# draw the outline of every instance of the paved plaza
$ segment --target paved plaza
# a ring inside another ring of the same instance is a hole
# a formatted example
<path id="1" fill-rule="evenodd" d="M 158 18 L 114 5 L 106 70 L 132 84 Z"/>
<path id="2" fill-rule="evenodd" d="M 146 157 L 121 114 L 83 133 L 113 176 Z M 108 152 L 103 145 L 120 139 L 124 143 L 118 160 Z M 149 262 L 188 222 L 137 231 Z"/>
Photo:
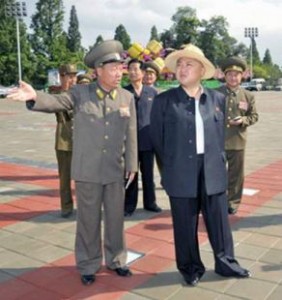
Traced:
<path id="1" fill-rule="evenodd" d="M 163 209 L 162 213 L 156 214 L 142 210 L 142 187 L 141 189 L 138 209 L 133 216 L 125 219 L 125 233 L 133 276 L 129 278 L 121 278 L 104 267 L 97 274 L 95 283 L 91 286 L 83 286 L 75 266 L 74 258 L 75 216 L 68 220 L 60 218 L 60 206 L 57 170 L 54 143 L 56 121 L 54 115 L 27 111 L 23 103 L 11 103 L 0 98 L 0 134 L 1 138 L 0 151 L 0 300 L 26 300 L 95 299 L 108 300 L 112 299 L 133 300 L 163 299 L 176 300 L 211 299 L 230 300 L 234 299 L 271 300 L 280 300 L 282 292 L 282 92 L 255 92 L 260 121 L 249 129 L 248 144 L 246 154 L 246 177 L 243 202 L 238 213 L 230 218 L 234 240 L 236 257 L 243 266 L 251 270 L 253 276 L 249 279 L 222 278 L 213 272 L 214 261 L 203 223 L 200 223 L 199 234 L 202 258 L 205 264 L 207 271 L 197 287 L 188 287 L 176 269 L 175 262 L 172 228 L 168 199 L 160 185 L 160 178 L 156 167 L 155 176 L 158 203 Z"/>

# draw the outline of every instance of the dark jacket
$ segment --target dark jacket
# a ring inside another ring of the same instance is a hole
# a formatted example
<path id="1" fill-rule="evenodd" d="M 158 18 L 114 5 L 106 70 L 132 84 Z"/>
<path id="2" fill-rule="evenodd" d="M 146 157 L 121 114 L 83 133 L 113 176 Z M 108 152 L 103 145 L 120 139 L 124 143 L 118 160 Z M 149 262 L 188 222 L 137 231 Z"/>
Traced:
<path id="1" fill-rule="evenodd" d="M 195 105 L 195 101 L 186 94 L 182 87 L 178 87 L 167 91 L 156 96 L 153 105 L 151 113 L 151 139 L 154 147 L 162 163 L 162 184 L 168 195 L 174 197 L 197 197 L 197 163 L 196 140 Z M 205 88 L 200 100 L 200 112 L 203 120 L 204 128 L 204 165 L 205 179 L 207 194 L 212 195 L 226 191 L 227 182 L 226 163 L 224 148 L 224 127 L 225 111 L 224 96 L 216 91 Z"/>
<path id="2" fill-rule="evenodd" d="M 150 117 L 153 101 L 158 92 L 153 87 L 143 85 L 140 97 L 135 94 L 133 86 L 130 84 L 124 88 L 134 94 L 136 108 L 137 120 L 137 126 L 138 130 L 137 134 L 138 140 L 138 151 L 147 151 L 153 149 L 150 137 Z"/>

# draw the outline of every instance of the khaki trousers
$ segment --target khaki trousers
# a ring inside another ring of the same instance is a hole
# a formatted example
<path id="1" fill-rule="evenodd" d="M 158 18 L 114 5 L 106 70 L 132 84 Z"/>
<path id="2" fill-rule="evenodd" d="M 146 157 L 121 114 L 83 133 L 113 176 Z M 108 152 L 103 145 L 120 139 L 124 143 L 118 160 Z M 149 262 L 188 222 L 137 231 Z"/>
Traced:
<path id="1" fill-rule="evenodd" d="M 114 269 L 120 267 L 124 267 L 126 263 L 127 253 L 124 238 L 124 189 L 123 182 L 117 182 L 105 185 L 94 183 L 76 181 L 75 185 L 77 200 L 77 225 L 75 247 L 75 253 L 77 268 L 82 275 L 86 275 L 95 274 L 100 268 L 102 264 L 102 237 L 101 222 L 103 216 L 104 226 L 104 241 L 103 246 L 106 266 L 110 269 Z"/>
<path id="2" fill-rule="evenodd" d="M 58 169 L 60 185 L 60 194 L 61 208 L 62 212 L 69 212 L 73 210 L 73 201 L 71 187 L 71 169 L 72 151 L 70 151 L 56 150 L 56 154 L 58 165 Z"/>
<path id="3" fill-rule="evenodd" d="M 238 208 L 242 198 L 244 179 L 244 155 L 245 151 L 243 150 L 226 150 L 226 154 L 228 166 L 228 206 L 236 209 Z"/>

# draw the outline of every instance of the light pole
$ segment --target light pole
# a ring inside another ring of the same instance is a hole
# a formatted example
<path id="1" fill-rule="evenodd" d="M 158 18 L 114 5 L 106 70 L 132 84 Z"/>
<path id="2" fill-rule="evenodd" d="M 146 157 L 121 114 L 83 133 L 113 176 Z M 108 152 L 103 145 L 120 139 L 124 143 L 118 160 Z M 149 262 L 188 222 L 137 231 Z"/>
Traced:
<path id="1" fill-rule="evenodd" d="M 20 39 L 19 23 L 19 19 L 27 16 L 26 3 L 24 2 L 15 2 L 13 3 L 7 3 L 6 6 L 6 16 L 9 17 L 14 17 L 16 20 L 16 26 L 17 46 L 18 66 L 18 73 L 19 81 L 23 80 L 22 79 L 21 59 Z"/>
<path id="2" fill-rule="evenodd" d="M 244 30 L 245 34 L 245 37 L 249 37 L 251 41 L 250 48 L 250 78 L 252 81 L 253 69 L 253 39 L 254 41 L 255 37 L 258 37 L 258 28 L 256 27 L 246 27 Z"/>

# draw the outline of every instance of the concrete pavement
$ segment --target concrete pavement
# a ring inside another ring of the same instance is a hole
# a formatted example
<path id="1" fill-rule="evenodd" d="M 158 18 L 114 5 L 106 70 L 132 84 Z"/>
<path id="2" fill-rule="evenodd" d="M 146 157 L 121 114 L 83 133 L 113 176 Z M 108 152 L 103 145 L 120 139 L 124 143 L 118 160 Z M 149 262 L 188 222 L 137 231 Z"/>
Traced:
<path id="1" fill-rule="evenodd" d="M 140 253 L 140 257 L 129 264 L 135 275 L 130 278 L 120 278 L 104 268 L 98 273 L 96 282 L 90 287 L 83 286 L 75 267 L 73 251 L 75 228 L 75 215 L 69 220 L 65 220 L 60 217 L 57 171 L 54 144 L 55 116 L 51 114 L 35 113 L 27 111 L 22 103 L 12 103 L 0 98 L 0 132 L 1 136 L 0 155 L 0 299 L 6 300 L 55 299 L 117 299 L 130 300 L 161 299 L 260 299 L 277 300 L 281 298 L 282 290 L 282 137 L 281 131 L 282 109 L 282 92 L 256 92 L 259 122 L 250 128 L 246 157 L 246 170 L 245 193 L 243 202 L 237 215 L 230 217 L 235 245 L 236 256 L 242 265 L 250 269 L 253 274 L 252 278 L 243 280 L 222 278 L 213 273 L 213 257 L 203 224 L 200 224 L 199 237 L 201 244 L 201 255 L 208 270 L 196 288 L 187 287 L 175 267 L 173 238 L 168 199 L 159 184 L 159 174 L 155 172 L 158 203 L 165 210 L 158 214 L 143 211 L 141 197 L 137 212 L 131 217 L 125 219 L 127 247 L 132 255 Z"/>

